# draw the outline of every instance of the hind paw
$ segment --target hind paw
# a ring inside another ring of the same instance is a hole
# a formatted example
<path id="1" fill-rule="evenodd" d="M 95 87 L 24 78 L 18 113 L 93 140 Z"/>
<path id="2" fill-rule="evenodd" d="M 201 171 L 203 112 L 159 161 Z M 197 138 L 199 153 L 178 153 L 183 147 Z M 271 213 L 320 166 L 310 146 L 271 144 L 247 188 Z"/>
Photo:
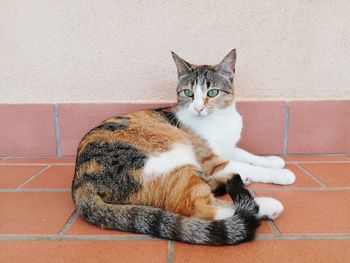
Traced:
<path id="1" fill-rule="evenodd" d="M 283 206 L 282 203 L 275 199 L 268 197 L 257 197 L 259 198 L 255 198 L 255 202 L 258 204 L 259 208 L 258 216 L 261 218 L 263 218 L 274 219 L 278 217 L 283 210 Z"/>

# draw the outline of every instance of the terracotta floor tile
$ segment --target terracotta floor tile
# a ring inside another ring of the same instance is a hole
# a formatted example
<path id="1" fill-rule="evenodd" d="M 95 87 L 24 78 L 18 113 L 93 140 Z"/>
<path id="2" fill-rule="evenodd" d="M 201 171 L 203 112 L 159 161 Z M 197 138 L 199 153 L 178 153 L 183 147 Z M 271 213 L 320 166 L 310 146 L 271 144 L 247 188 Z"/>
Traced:
<path id="1" fill-rule="evenodd" d="M 350 163 L 321 163 L 317 164 L 301 164 L 305 169 L 320 180 L 324 184 L 329 187 L 350 187 Z"/>
<path id="2" fill-rule="evenodd" d="M 24 164 L 35 163 L 45 164 L 62 163 L 75 163 L 75 157 L 65 157 L 41 158 L 23 158 L 19 157 L 21 158 L 8 158 L 2 162 L 5 163 Z"/>
<path id="3" fill-rule="evenodd" d="M 1 213 L 0 220 L 0 234 L 57 234 L 67 221 L 74 210 L 74 208 L 70 193 L 57 193 L 32 192 L 28 193 L 0 193 L 0 209 Z"/>
<path id="4" fill-rule="evenodd" d="M 268 196 L 273 197 L 281 201 L 284 206 L 284 211 L 274 222 L 282 234 L 307 234 L 330 233 L 350 233 L 350 223 L 349 219 L 350 213 L 350 191 L 340 190 L 338 191 L 265 191 L 259 191 L 256 193 L 260 196 Z"/>
<path id="5" fill-rule="evenodd" d="M 288 164 L 287 163 L 286 168 L 291 170 L 296 176 L 296 180 L 294 184 L 290 185 L 281 185 L 269 184 L 257 183 L 253 183 L 248 187 L 249 189 L 266 188 L 276 188 L 280 189 L 287 188 L 291 188 L 310 187 L 314 187 L 318 188 L 321 187 L 320 185 L 308 176 L 294 164 Z"/>
<path id="6" fill-rule="evenodd" d="M 33 262 L 37 263 L 48 262 L 52 263 L 73 262 L 95 263 L 96 262 L 106 263 L 125 262 L 166 262 L 167 252 L 167 241 L 150 241 L 0 241 L 1 258 L 2 262 L 30 263 Z"/>
<path id="7" fill-rule="evenodd" d="M 322 263 L 336 263 L 349 262 L 350 252 L 350 240 L 286 240 L 282 241 L 254 241 L 236 246 L 226 247 L 220 247 L 198 246 L 176 242 L 174 250 L 174 263 L 203 263 L 210 262 L 230 263 L 234 262 L 245 263 L 251 263 L 255 262 L 264 263 L 309 263 L 313 262 Z"/>
<path id="8" fill-rule="evenodd" d="M 106 230 L 96 226 L 88 223 L 81 218 L 79 216 L 70 228 L 67 233 L 67 235 L 139 235 L 135 233 L 124 232 L 122 231 Z"/>
<path id="9" fill-rule="evenodd" d="M 290 155 L 288 156 L 283 156 L 283 158 L 287 163 L 290 162 L 314 162 L 333 161 L 350 161 L 350 157 L 349 159 L 346 155 Z"/>
<path id="10" fill-rule="evenodd" d="M 73 176 L 74 176 L 74 166 L 52 166 L 34 179 L 30 182 L 22 187 L 23 188 L 71 188 Z"/>
<path id="11" fill-rule="evenodd" d="M 11 189 L 15 188 L 45 167 L 46 166 L 0 166 L 0 188 L 5 189 Z"/>

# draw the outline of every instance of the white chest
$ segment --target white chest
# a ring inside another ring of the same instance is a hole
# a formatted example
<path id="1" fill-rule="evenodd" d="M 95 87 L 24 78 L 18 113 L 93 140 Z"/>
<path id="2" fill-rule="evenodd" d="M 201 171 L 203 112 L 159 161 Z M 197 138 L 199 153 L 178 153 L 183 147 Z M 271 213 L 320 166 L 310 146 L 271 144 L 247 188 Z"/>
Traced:
<path id="1" fill-rule="evenodd" d="M 224 109 L 218 109 L 210 115 L 204 117 L 191 114 L 191 112 L 184 110 L 177 113 L 178 118 L 196 133 L 202 137 L 207 140 L 212 149 L 218 154 L 222 156 L 227 156 L 239 140 L 241 135 L 242 125 L 243 125 L 241 116 L 236 110 L 234 105 Z"/>

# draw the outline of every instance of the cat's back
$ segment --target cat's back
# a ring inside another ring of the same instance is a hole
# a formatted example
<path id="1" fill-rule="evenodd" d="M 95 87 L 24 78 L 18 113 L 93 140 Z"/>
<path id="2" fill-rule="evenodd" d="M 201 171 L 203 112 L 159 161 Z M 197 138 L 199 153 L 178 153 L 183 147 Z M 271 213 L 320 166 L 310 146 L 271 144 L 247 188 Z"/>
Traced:
<path id="1" fill-rule="evenodd" d="M 133 112 L 126 114 L 115 116 L 104 121 L 99 125 L 91 130 L 84 136 L 79 145 L 77 154 L 79 158 L 81 153 L 88 150 L 87 147 L 108 145 L 110 146 L 114 144 L 128 144 L 136 149 L 146 155 L 151 155 L 155 152 L 161 152 L 169 150 L 174 143 L 188 143 L 184 135 L 182 130 L 178 128 L 179 124 L 179 121 L 171 108 L 164 108 L 166 109 L 146 110 L 142 110 Z"/>

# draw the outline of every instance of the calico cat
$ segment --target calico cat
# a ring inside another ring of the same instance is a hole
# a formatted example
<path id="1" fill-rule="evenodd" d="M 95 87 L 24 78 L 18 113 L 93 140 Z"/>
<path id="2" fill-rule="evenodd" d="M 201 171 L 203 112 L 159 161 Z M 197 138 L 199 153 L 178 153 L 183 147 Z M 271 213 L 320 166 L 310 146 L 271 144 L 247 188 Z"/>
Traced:
<path id="1" fill-rule="evenodd" d="M 162 238 L 198 244 L 221 245 L 236 244 L 253 239 L 261 218 L 275 218 L 282 212 L 283 206 L 279 201 L 266 197 L 254 198 L 244 187 L 244 183 L 259 182 L 282 184 L 292 184 L 296 178 L 293 173 L 283 168 L 284 162 L 280 157 L 258 157 L 235 147 L 240 137 L 243 120 L 235 108 L 233 86 L 236 57 L 236 51 L 232 50 L 218 65 L 211 66 L 207 65 L 197 66 L 189 63 L 172 53 L 177 68 L 178 78 L 177 95 L 178 105 L 170 108 L 138 111 L 110 118 L 86 134 L 79 144 L 72 188 L 72 196 L 79 215 L 88 222 L 103 228 L 147 234 Z M 233 201 L 230 202 L 215 198 L 213 192 L 217 194 L 229 193 Z"/>

